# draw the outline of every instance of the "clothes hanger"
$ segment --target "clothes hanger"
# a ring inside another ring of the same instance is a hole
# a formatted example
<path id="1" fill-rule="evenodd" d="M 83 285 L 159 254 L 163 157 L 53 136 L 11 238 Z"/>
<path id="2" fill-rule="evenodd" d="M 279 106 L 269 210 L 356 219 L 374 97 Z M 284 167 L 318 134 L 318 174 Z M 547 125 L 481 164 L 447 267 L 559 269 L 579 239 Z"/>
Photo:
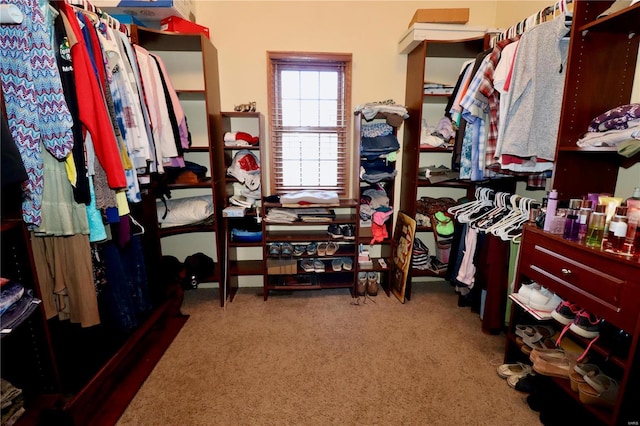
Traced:
<path id="1" fill-rule="evenodd" d="M 502 220 L 510 211 L 506 202 L 507 198 L 509 194 L 504 192 L 500 192 L 495 195 L 494 208 L 479 216 L 473 219 L 468 223 L 471 227 L 480 231 L 484 231 L 494 224 Z"/>
<path id="2" fill-rule="evenodd" d="M 466 203 L 462 205 L 454 206 L 448 209 L 448 212 L 453 215 L 460 223 L 467 223 L 474 214 L 480 210 L 482 210 L 492 206 L 493 202 L 491 199 L 494 191 L 487 188 L 480 188 L 480 191 L 476 190 L 476 200 Z"/>
<path id="3" fill-rule="evenodd" d="M 142 235 L 146 232 L 142 224 L 137 221 L 133 216 L 133 215 L 129 214 L 129 218 L 131 222 L 132 226 L 131 227 L 131 234 L 134 235 L 139 236 L 137 235 Z"/>
<path id="4" fill-rule="evenodd" d="M 529 220 L 529 215 L 530 205 L 533 200 L 534 199 L 522 197 L 516 195 L 511 197 L 511 202 L 514 214 L 511 217 L 509 221 L 506 221 L 494 228 L 492 233 L 505 241 L 512 239 L 522 233 L 522 226 Z"/>
<path id="5" fill-rule="evenodd" d="M 519 207 L 519 202 L 522 197 L 518 195 L 514 194 L 509 197 L 510 204 L 506 205 L 510 212 L 499 221 L 495 223 L 486 229 L 486 232 L 491 233 L 497 236 L 504 229 L 520 219 L 522 216 L 522 212 Z"/>

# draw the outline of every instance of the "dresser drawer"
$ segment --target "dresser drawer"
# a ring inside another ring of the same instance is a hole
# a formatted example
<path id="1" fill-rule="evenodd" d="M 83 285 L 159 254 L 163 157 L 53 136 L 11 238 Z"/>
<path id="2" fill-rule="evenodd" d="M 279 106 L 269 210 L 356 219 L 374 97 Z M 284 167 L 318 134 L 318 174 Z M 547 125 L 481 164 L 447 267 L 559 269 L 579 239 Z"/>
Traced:
<path id="1" fill-rule="evenodd" d="M 520 258 L 519 272 L 553 291 L 565 300 L 570 300 L 585 309 L 603 318 L 630 333 L 634 332 L 638 320 L 637 303 L 640 298 L 640 266 L 626 259 L 586 247 L 537 230 L 527 229 L 523 236 Z"/>

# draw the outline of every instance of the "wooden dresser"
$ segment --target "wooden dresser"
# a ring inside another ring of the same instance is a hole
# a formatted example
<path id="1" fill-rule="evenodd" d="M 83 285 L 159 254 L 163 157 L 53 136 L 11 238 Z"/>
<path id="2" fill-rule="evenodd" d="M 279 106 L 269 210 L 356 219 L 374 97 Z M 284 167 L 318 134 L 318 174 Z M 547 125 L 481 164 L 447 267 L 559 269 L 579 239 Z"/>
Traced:
<path id="1" fill-rule="evenodd" d="M 517 274 L 515 292 L 524 280 L 532 280 L 554 292 L 564 300 L 569 300 L 604 320 L 600 338 L 593 344 L 588 354 L 590 362 L 599 365 L 605 373 L 619 381 L 620 387 L 618 399 L 613 411 L 590 405 L 583 406 L 602 422 L 609 425 L 626 424 L 636 424 L 640 419 L 640 355 L 639 351 L 640 309 L 640 261 L 637 257 L 629 258 L 586 247 L 582 244 L 565 240 L 561 236 L 548 233 L 528 224 L 523 233 Z M 522 356 L 515 339 L 514 329 L 516 324 L 527 320 L 531 323 L 537 321 L 521 306 L 514 304 L 509 325 L 505 355 L 505 362 L 513 362 Z M 571 391 L 569 379 L 554 379 L 555 383 L 578 401 L 578 394 Z M 590 341 L 568 331 L 563 339 L 569 338 L 585 348 Z M 548 323 L 560 330 L 562 325 L 550 319 Z"/>

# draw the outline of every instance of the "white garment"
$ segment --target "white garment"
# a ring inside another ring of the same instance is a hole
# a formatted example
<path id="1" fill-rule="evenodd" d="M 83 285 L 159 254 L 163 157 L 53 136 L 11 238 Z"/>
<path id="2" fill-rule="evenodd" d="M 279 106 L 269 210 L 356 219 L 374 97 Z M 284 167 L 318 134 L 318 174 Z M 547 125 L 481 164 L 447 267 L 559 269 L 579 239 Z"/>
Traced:
<path id="1" fill-rule="evenodd" d="M 555 152 L 566 71 L 566 63 L 569 41 L 565 36 L 569 31 L 565 23 L 565 16 L 561 15 L 553 20 L 539 25 L 524 33 L 521 38 L 515 60 L 510 91 L 512 93 L 508 111 L 504 118 L 505 126 L 502 153 L 522 157 L 534 157 L 551 161 L 555 160 Z"/>

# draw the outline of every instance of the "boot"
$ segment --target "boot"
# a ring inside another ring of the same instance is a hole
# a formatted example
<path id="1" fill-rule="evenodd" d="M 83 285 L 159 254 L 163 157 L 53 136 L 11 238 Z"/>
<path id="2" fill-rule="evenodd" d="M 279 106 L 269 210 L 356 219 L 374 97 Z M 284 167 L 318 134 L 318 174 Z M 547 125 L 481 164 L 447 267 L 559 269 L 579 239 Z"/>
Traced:
<path id="1" fill-rule="evenodd" d="M 367 287 L 367 273 L 365 272 L 359 272 L 358 275 L 358 279 L 356 287 L 356 294 L 359 296 L 365 296 Z"/>
<path id="2" fill-rule="evenodd" d="M 379 287 L 378 278 L 378 274 L 374 272 L 369 272 L 367 275 L 367 292 L 369 296 L 376 296 L 378 292 Z"/>

